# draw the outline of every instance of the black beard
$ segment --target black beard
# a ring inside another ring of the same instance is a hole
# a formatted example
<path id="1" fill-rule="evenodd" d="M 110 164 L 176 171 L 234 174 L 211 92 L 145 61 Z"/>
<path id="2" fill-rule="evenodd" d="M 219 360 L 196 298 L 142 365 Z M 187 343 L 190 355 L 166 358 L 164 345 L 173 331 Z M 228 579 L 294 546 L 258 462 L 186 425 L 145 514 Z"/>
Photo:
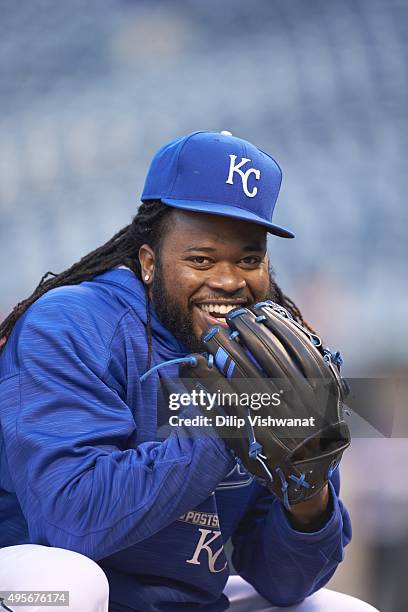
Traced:
<path id="1" fill-rule="evenodd" d="M 155 310 L 162 324 L 181 342 L 186 346 L 189 351 L 200 353 L 204 352 L 206 348 L 200 339 L 196 338 L 193 330 L 192 317 L 192 313 L 194 306 L 189 304 L 186 308 L 182 308 L 172 297 L 166 289 L 160 261 L 156 265 L 154 279 L 152 285 L 152 299 Z M 270 281 L 268 290 L 263 299 L 277 301 L 277 295 L 272 271 L 270 269 L 269 274 Z"/>
<path id="2" fill-rule="evenodd" d="M 175 301 L 166 289 L 161 267 L 159 261 L 156 265 L 154 279 L 152 285 L 152 299 L 155 310 L 162 324 L 181 342 L 186 346 L 189 351 L 201 353 L 205 351 L 205 347 L 200 340 L 196 338 L 193 330 L 192 319 L 192 313 L 193 305 L 189 305 L 185 310 Z"/>

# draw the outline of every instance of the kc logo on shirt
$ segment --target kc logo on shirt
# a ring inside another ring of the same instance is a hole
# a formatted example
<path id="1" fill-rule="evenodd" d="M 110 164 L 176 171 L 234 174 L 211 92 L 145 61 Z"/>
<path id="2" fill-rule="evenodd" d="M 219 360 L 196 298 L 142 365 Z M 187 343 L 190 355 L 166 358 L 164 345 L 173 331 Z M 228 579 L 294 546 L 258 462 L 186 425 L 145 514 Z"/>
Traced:
<path id="1" fill-rule="evenodd" d="M 208 566 L 210 573 L 218 573 L 224 571 L 227 567 L 229 563 L 225 560 L 225 556 L 222 554 L 224 551 L 223 544 L 214 552 L 210 545 L 216 540 L 221 537 L 221 531 L 198 528 L 201 535 L 197 544 L 193 557 L 185 562 L 192 564 L 199 565 L 201 564 L 199 559 L 200 555 L 204 550 L 207 554 Z M 216 568 L 215 566 L 220 554 L 224 561 L 221 567 Z"/>
<path id="2" fill-rule="evenodd" d="M 234 185 L 234 175 L 236 172 L 240 176 L 244 193 L 249 197 L 255 197 L 258 191 L 258 187 L 254 187 L 250 192 L 248 186 L 248 179 L 252 173 L 258 182 L 261 174 L 260 170 L 253 168 L 249 168 L 244 172 L 241 168 L 246 164 L 252 160 L 248 158 L 241 158 L 240 162 L 236 163 L 237 157 L 236 155 L 230 154 L 230 163 L 229 174 L 225 184 Z"/>

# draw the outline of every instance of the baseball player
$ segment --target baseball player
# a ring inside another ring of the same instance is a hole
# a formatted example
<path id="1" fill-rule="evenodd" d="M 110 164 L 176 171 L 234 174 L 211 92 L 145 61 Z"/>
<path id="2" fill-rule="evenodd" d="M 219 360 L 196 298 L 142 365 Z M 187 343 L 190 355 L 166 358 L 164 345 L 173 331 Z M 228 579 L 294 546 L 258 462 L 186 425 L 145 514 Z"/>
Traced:
<path id="1" fill-rule="evenodd" d="M 237 308 L 248 315 L 251 306 L 270 301 L 283 307 L 291 319 L 308 329 L 298 308 L 280 289 L 269 269 L 266 234 L 287 238 L 294 235 L 271 221 L 281 182 L 281 171 L 276 161 L 253 145 L 226 132 L 195 132 L 165 145 L 155 155 L 146 178 L 141 205 L 133 222 L 61 274 L 46 273 L 32 295 L 18 305 L 0 327 L 2 349 L 0 357 L 0 589 L 70 590 L 70 610 L 106 611 L 109 585 L 109 610 L 148 612 L 187 610 L 218 611 L 228 609 L 229 568 L 223 545 L 231 539 L 236 588 L 251 592 L 247 610 L 270 606 L 286 606 L 300 602 L 326 585 L 341 560 L 351 536 L 350 516 L 339 498 L 339 472 L 337 462 L 317 492 L 294 505 L 278 496 L 238 460 L 222 437 L 202 426 L 191 437 L 176 426 L 165 436 L 161 435 L 160 381 L 178 377 L 179 363 L 189 355 L 204 353 L 202 335 L 214 328 L 229 331 L 228 315 Z"/>

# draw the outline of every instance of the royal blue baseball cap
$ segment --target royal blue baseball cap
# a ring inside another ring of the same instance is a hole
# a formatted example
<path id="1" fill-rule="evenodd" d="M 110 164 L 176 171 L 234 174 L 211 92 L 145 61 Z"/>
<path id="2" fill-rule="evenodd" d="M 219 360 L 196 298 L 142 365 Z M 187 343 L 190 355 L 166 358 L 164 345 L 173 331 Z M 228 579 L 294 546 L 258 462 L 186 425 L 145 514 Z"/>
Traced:
<path id="1" fill-rule="evenodd" d="M 152 160 L 146 179 L 141 199 L 142 201 L 159 200 L 168 205 L 180 209 L 230 217 L 262 225 L 271 233 L 286 238 L 293 238 L 294 234 L 288 230 L 272 223 L 272 216 L 278 196 L 282 179 L 281 169 L 273 158 L 247 141 L 233 136 L 230 132 L 211 132 L 197 131 L 172 141 L 160 148 Z"/>

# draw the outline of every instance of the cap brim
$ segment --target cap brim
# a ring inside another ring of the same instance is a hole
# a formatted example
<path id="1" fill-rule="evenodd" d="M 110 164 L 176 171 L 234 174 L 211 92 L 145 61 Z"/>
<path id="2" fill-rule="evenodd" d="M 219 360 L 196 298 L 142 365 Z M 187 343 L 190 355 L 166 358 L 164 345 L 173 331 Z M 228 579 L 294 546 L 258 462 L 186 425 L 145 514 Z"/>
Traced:
<path id="1" fill-rule="evenodd" d="M 175 208 L 192 211 L 229 217 L 255 223 L 266 228 L 269 233 L 285 238 L 294 238 L 295 236 L 292 232 L 269 222 L 258 216 L 252 213 L 230 204 L 226 205 L 210 202 L 183 200 L 168 198 L 160 198 L 162 202 Z"/>

